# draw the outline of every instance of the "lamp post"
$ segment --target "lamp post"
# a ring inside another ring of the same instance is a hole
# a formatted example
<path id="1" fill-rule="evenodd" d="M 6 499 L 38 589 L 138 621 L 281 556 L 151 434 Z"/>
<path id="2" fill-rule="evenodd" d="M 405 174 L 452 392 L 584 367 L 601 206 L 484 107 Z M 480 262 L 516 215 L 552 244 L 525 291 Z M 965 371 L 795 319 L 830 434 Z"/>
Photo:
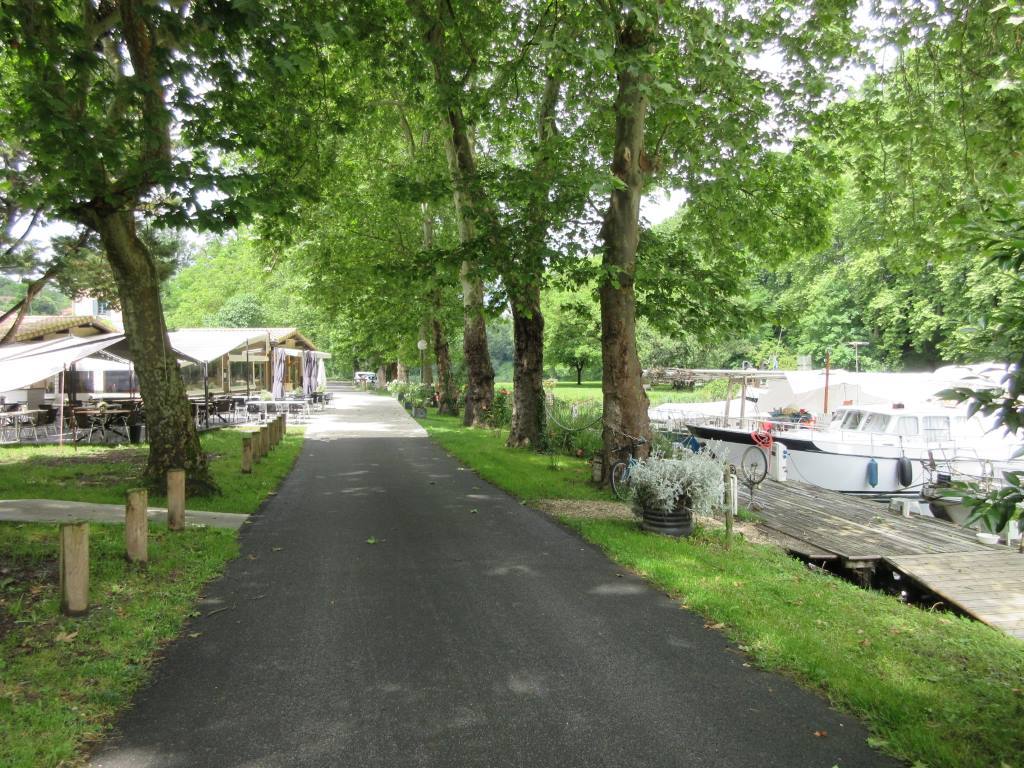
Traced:
<path id="1" fill-rule="evenodd" d="M 421 370 L 420 374 L 421 384 L 424 383 L 425 352 L 428 345 L 427 340 L 421 339 L 417 343 L 417 347 L 420 351 L 421 365 Z"/>
<path id="2" fill-rule="evenodd" d="M 854 348 L 855 352 L 855 372 L 859 372 L 859 347 L 866 346 L 870 343 L 866 341 L 853 341 L 847 343 Z"/>

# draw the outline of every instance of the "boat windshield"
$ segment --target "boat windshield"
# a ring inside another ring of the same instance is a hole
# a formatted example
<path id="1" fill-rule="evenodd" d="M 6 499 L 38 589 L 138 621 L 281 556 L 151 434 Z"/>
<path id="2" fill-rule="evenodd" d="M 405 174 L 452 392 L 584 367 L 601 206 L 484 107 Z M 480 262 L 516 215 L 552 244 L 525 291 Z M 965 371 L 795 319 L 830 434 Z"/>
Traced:
<path id="1" fill-rule="evenodd" d="M 891 421 L 891 416 L 879 413 L 868 413 L 865 418 L 862 427 L 862 431 L 873 433 L 881 433 L 886 432 Z"/>
<path id="2" fill-rule="evenodd" d="M 864 416 L 864 412 L 860 411 L 852 410 L 845 414 L 841 427 L 844 430 L 856 430 L 859 428 Z"/>

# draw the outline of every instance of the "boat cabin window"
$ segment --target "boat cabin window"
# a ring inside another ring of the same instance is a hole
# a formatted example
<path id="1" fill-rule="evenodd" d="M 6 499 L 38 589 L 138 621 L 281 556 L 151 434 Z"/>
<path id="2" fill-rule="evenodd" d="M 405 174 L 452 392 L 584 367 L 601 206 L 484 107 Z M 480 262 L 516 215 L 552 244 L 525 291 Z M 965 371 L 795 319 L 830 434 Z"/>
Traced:
<path id="1" fill-rule="evenodd" d="M 948 441 L 950 438 L 950 426 L 949 417 L 945 416 L 924 416 L 923 423 L 924 436 L 926 441 Z"/>
<path id="2" fill-rule="evenodd" d="M 841 429 L 846 430 L 854 430 L 858 429 L 863 419 L 864 413 L 860 411 L 848 411 L 844 417 Z"/>
<path id="3" fill-rule="evenodd" d="M 962 416 L 954 416 L 952 423 L 953 429 L 955 434 L 965 437 L 983 437 L 986 431 L 983 423 L 977 418 L 966 418 Z"/>
<path id="4" fill-rule="evenodd" d="M 887 430 L 891 420 L 891 416 L 885 414 L 875 413 L 868 413 L 863 421 L 862 431 L 873 433 L 883 433 Z"/>
<path id="5" fill-rule="evenodd" d="M 898 418 L 897 427 L 897 433 L 906 436 L 917 436 L 919 433 L 919 425 L 917 417 L 902 416 Z"/>

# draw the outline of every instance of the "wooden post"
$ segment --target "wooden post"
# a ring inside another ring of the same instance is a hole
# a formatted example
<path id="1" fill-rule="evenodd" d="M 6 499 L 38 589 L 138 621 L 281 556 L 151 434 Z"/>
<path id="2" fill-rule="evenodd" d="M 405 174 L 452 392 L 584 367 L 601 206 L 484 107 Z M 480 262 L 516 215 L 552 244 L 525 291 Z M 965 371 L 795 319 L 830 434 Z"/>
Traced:
<path id="1" fill-rule="evenodd" d="M 279 444 L 281 435 L 281 418 L 280 413 L 275 419 L 273 425 L 273 446 L 275 447 Z"/>
<path id="2" fill-rule="evenodd" d="M 88 523 L 82 522 L 60 524 L 59 566 L 61 595 L 61 611 L 67 616 L 79 616 L 85 614 L 88 609 L 89 567 L 89 530 Z"/>
<path id="3" fill-rule="evenodd" d="M 125 526 L 126 558 L 131 562 L 140 562 L 144 563 L 148 561 L 148 491 L 144 488 L 128 490 L 127 495 Z"/>
<path id="4" fill-rule="evenodd" d="M 282 425 L 282 440 L 286 436 L 287 430 L 287 412 L 281 413 Z"/>
<path id="5" fill-rule="evenodd" d="M 181 469 L 170 469 L 167 473 L 167 496 L 168 525 L 171 531 L 182 531 L 185 526 L 185 471 Z"/>
<path id="6" fill-rule="evenodd" d="M 244 475 L 252 472 L 253 458 L 253 440 L 251 435 L 242 437 L 241 471 Z"/>
<path id="7" fill-rule="evenodd" d="M 734 471 L 730 471 L 728 491 L 729 497 L 729 505 L 726 511 L 726 533 L 728 546 L 731 542 L 734 520 L 738 512 L 738 478 Z"/>
<path id="8" fill-rule="evenodd" d="M 257 457 L 261 460 L 267 453 L 266 425 L 261 425 L 256 434 L 256 439 L 258 444 Z"/>
<path id="9" fill-rule="evenodd" d="M 734 380 L 733 376 L 729 375 L 728 379 L 726 401 L 725 400 L 724 422 L 723 426 L 729 426 L 730 407 L 731 403 Z"/>

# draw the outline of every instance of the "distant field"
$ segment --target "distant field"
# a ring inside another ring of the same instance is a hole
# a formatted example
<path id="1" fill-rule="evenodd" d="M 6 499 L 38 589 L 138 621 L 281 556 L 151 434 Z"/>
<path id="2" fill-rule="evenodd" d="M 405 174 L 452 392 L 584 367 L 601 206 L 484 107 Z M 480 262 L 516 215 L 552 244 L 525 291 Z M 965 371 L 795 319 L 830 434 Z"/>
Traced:
<path id="1" fill-rule="evenodd" d="M 725 399 L 726 389 L 725 380 L 711 382 L 704 386 L 691 391 L 674 390 L 666 386 L 659 386 L 647 391 L 652 407 L 668 402 L 705 402 Z M 580 386 L 572 382 L 559 382 L 555 389 L 555 396 L 560 399 L 573 401 L 592 400 L 602 400 L 601 381 L 584 381 Z M 496 388 L 512 389 L 512 382 L 496 382 Z"/>

